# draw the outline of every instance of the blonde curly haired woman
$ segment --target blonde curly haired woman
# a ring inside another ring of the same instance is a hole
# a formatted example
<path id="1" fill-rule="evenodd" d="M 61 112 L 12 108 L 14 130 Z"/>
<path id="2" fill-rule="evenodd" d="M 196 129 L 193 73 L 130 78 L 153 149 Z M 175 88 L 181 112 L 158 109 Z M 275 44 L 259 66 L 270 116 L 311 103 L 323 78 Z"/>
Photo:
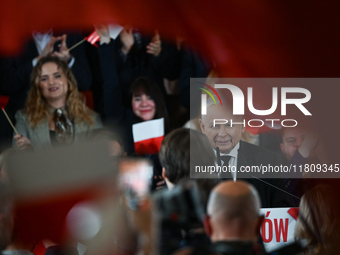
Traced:
<path id="1" fill-rule="evenodd" d="M 82 134 L 86 134 L 94 129 L 103 127 L 101 121 L 98 115 L 85 106 L 84 101 L 77 88 L 77 83 L 73 75 L 66 62 L 62 61 L 56 57 L 49 56 L 40 59 L 32 71 L 31 80 L 31 87 L 26 104 L 24 109 L 16 113 L 16 128 L 19 134 L 14 136 L 14 144 L 20 149 L 34 148 L 34 150 L 55 147 L 61 144 L 71 144 L 79 140 Z"/>

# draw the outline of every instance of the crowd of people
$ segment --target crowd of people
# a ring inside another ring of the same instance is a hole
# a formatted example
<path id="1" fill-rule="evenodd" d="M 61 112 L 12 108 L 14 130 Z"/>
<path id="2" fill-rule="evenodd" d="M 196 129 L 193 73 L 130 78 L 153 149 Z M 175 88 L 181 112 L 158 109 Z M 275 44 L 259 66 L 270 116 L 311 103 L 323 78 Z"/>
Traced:
<path id="1" fill-rule="evenodd" d="M 195 166 L 229 166 L 239 170 L 243 167 L 269 165 L 294 165 L 323 161 L 322 137 L 302 128 L 284 128 L 279 132 L 272 132 L 252 137 L 241 124 L 230 125 L 224 124 L 212 125 L 213 119 L 233 119 L 239 124 L 241 116 L 233 117 L 227 98 L 222 98 L 223 105 L 217 105 L 209 98 L 205 115 L 191 121 L 191 129 L 181 127 L 189 120 L 190 103 L 190 78 L 196 77 L 205 78 L 213 71 L 213 61 L 208 61 L 195 50 L 186 48 L 182 42 L 170 43 L 163 40 L 157 31 L 150 37 L 143 35 L 135 28 L 124 27 L 116 39 L 111 38 L 108 26 L 97 26 L 96 31 L 100 39 L 95 46 L 84 43 L 69 51 L 69 47 L 82 40 L 83 36 L 74 32 L 60 36 L 55 35 L 52 29 L 44 33 L 34 32 L 18 56 L 1 58 L 0 72 L 0 94 L 10 97 L 5 109 L 10 120 L 16 126 L 14 130 L 4 115 L 0 115 L 0 135 L 1 143 L 0 166 L 0 212 L 1 218 L 0 241 L 2 254 L 84 254 L 75 248 L 74 241 L 71 246 L 38 240 L 33 244 L 24 246 L 16 235 L 14 207 L 16 196 L 10 193 L 11 171 L 17 171 L 11 164 L 18 153 L 28 155 L 51 150 L 59 151 L 85 141 L 90 143 L 103 138 L 108 142 L 107 155 L 113 162 L 112 171 L 120 171 L 119 163 L 127 157 L 142 157 L 151 161 L 153 167 L 149 192 L 159 199 L 139 197 L 138 190 L 142 179 L 134 179 L 138 185 L 124 186 L 116 192 L 124 198 L 114 200 L 119 206 L 115 206 L 116 225 L 125 224 L 120 233 L 116 230 L 106 230 L 114 225 L 107 224 L 100 235 L 102 239 L 87 240 L 85 254 L 147 254 L 155 253 L 168 254 L 266 254 L 259 233 L 264 217 L 258 213 L 260 208 L 301 207 L 296 232 L 296 241 L 307 240 L 304 250 L 296 250 L 302 254 L 337 254 L 336 241 L 340 236 L 340 226 L 333 188 L 302 175 L 263 179 L 250 175 L 243 175 L 238 172 L 217 173 L 213 175 L 195 174 Z M 162 120 L 162 140 L 150 141 L 160 152 L 151 154 L 136 149 L 134 128 L 138 124 L 149 123 L 155 120 Z M 175 225 L 164 216 L 175 207 L 200 214 L 196 221 L 186 215 L 182 225 Z M 91 90 L 93 105 L 86 101 L 83 92 Z M 179 197 L 186 189 L 195 194 L 190 201 L 187 196 Z M 37 251 L 38 243 L 43 241 L 45 248 L 42 253 Z M 166 199 L 176 193 L 180 202 L 176 207 L 176 199 Z M 111 185 L 119 185 L 119 172 Z M 14 174 L 14 178 L 21 178 Z"/>

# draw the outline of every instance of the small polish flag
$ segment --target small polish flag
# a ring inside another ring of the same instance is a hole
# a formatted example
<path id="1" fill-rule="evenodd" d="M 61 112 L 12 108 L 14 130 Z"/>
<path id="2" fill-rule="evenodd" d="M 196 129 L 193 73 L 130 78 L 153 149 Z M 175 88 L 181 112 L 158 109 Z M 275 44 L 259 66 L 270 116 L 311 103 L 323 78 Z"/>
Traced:
<path id="1" fill-rule="evenodd" d="M 155 154 L 159 152 L 164 135 L 164 118 L 154 120 L 146 121 L 136 124 L 135 123 L 132 127 L 135 150 L 137 155 L 144 155 Z"/>
<path id="2" fill-rule="evenodd" d="M 100 41 L 100 38 L 96 31 L 94 31 L 87 37 L 84 38 L 90 43 L 96 47 L 99 47 L 96 44 L 97 41 Z"/>

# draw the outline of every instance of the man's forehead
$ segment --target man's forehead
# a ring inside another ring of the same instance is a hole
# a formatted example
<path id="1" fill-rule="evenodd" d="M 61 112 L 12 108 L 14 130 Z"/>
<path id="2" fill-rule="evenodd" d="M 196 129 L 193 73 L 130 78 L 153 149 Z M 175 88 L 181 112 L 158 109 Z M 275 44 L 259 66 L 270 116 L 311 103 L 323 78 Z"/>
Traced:
<path id="1" fill-rule="evenodd" d="M 215 118 L 228 119 L 233 118 L 233 115 L 231 109 L 228 108 L 223 106 L 217 105 L 219 106 L 212 105 L 207 108 L 207 113 L 205 117 L 208 119 L 217 119 Z"/>
<path id="2" fill-rule="evenodd" d="M 296 138 L 303 137 L 305 135 L 305 131 L 303 129 L 293 128 L 288 128 L 290 129 L 286 129 L 284 133 L 284 139 L 292 138 Z"/>

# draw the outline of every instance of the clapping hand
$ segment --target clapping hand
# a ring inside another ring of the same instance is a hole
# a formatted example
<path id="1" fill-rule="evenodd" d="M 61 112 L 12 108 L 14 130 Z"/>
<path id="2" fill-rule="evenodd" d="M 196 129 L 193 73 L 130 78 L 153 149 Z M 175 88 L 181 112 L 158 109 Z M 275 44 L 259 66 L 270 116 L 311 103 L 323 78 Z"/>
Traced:
<path id="1" fill-rule="evenodd" d="M 51 36 L 51 39 L 50 40 L 46 45 L 41 53 L 37 58 L 38 62 L 40 58 L 45 57 L 52 54 L 53 53 L 54 45 L 56 41 L 61 40 L 61 37 L 57 37 Z"/>
<path id="2" fill-rule="evenodd" d="M 120 39 L 122 43 L 122 47 L 121 50 L 126 56 L 128 54 L 134 43 L 133 30 L 133 28 L 125 28 L 121 31 L 120 35 Z"/>
<path id="3" fill-rule="evenodd" d="M 109 30 L 108 26 L 100 25 L 96 26 L 95 25 L 95 29 L 100 38 L 100 43 L 101 45 L 105 43 L 110 43 L 111 39 L 110 37 Z"/>
<path id="4" fill-rule="evenodd" d="M 56 51 L 52 53 L 52 56 L 56 56 L 57 57 L 61 60 L 67 62 L 70 60 L 71 56 L 69 52 L 69 50 L 67 46 L 66 41 L 67 35 L 65 34 L 60 37 L 57 38 L 61 39 L 61 46 L 60 44 L 59 52 Z"/>
<path id="5" fill-rule="evenodd" d="M 160 35 L 159 35 L 158 31 L 156 31 L 154 36 L 149 44 L 149 45 L 146 46 L 147 50 L 146 52 L 156 57 L 160 54 L 161 50 L 162 50 L 161 45 Z"/>

